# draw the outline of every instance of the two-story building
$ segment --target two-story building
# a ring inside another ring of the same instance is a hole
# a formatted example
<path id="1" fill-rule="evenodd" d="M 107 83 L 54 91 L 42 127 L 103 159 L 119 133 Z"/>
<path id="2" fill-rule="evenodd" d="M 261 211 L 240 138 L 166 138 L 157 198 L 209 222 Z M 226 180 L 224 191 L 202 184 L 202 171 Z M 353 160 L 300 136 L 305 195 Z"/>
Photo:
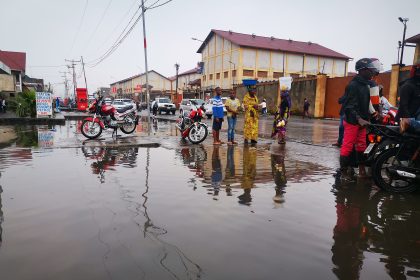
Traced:
<path id="1" fill-rule="evenodd" d="M 23 77 L 25 76 L 26 66 L 26 53 L 22 52 L 0 51 L 0 91 L 4 97 L 9 98 L 14 96 L 16 92 L 22 92 L 23 88 Z"/>
<path id="2" fill-rule="evenodd" d="M 202 61 L 204 64 L 204 69 L 201 80 L 201 85 L 203 89 L 209 89 L 219 86 L 225 89 L 232 88 L 234 84 L 240 84 L 244 78 L 258 78 L 259 81 L 265 81 L 277 79 L 283 76 L 308 76 L 323 73 L 330 77 L 346 76 L 347 72 L 349 57 L 320 45 L 312 42 L 304 42 L 280 39 L 273 37 L 265 37 L 252 34 L 245 34 L 229 31 L 213 30 L 212 29 L 196 53 L 202 53 Z"/>
<path id="3" fill-rule="evenodd" d="M 183 98 L 196 98 L 200 96 L 201 82 L 201 67 L 196 67 L 189 70 L 178 74 L 178 92 L 182 93 Z M 175 92 L 176 86 L 176 76 L 168 78 L 171 79 L 173 92 Z"/>
<path id="4" fill-rule="evenodd" d="M 142 102 L 146 102 L 146 73 L 142 73 L 110 84 L 111 94 L 115 97 L 126 97 L 130 98 L 137 99 Z M 151 100 L 153 96 L 164 95 L 169 96 L 171 89 L 171 80 L 164 76 L 154 70 L 150 70 L 148 73 L 148 81 Z"/>

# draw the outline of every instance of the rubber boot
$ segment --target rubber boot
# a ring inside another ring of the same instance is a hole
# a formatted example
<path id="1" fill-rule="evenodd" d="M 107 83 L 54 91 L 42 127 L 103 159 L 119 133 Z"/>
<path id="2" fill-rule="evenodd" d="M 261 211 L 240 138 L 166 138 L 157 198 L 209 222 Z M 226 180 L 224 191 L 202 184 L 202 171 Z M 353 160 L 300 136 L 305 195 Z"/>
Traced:
<path id="1" fill-rule="evenodd" d="M 359 167 L 359 171 L 358 176 L 360 178 L 365 178 L 367 177 L 365 165 L 365 157 L 363 152 L 357 152 L 357 158 Z"/>
<path id="2" fill-rule="evenodd" d="M 352 177 L 350 175 L 348 170 L 350 165 L 350 158 L 347 156 L 340 156 L 340 178 L 342 182 L 349 182 L 353 181 Z"/>

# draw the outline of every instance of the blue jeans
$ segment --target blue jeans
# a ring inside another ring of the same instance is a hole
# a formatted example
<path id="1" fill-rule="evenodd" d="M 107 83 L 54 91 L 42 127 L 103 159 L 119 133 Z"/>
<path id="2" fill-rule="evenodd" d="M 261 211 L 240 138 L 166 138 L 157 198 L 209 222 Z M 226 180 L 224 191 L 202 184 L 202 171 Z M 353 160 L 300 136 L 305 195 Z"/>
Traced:
<path id="1" fill-rule="evenodd" d="M 412 131 L 416 133 L 420 133 L 420 118 L 414 119 L 416 118 L 410 118 L 409 126 Z"/>
<path id="2" fill-rule="evenodd" d="M 228 123 L 228 141 L 233 141 L 234 139 L 234 135 L 235 129 L 237 118 L 235 117 L 227 117 Z"/>
<path id="3" fill-rule="evenodd" d="M 344 115 L 342 115 L 340 116 L 339 131 L 339 136 L 337 142 L 337 143 L 341 145 L 343 141 L 344 133 L 344 126 L 343 122 L 344 118 Z"/>

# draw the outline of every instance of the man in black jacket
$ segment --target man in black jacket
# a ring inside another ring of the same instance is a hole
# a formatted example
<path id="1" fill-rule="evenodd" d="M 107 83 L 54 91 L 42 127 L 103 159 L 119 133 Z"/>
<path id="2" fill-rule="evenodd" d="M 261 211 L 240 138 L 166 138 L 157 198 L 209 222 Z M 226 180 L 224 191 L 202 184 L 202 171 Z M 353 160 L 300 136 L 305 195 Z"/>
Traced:
<path id="1" fill-rule="evenodd" d="M 417 64 L 413 65 L 410 74 L 410 78 L 406 80 L 400 90 L 400 105 L 398 113 L 398 117 L 400 118 L 400 123 L 401 131 L 403 132 L 409 128 L 410 128 L 415 132 L 420 132 L 420 60 Z"/>
<path id="2" fill-rule="evenodd" d="M 357 153 L 359 164 L 359 176 L 366 176 L 365 167 L 363 161 L 363 153 L 366 148 L 366 130 L 365 126 L 369 124 L 370 112 L 369 114 L 370 91 L 370 81 L 377 71 L 372 59 L 368 58 L 363 58 L 356 62 L 356 70 L 358 73 L 347 86 L 345 91 L 346 99 L 343 104 L 342 107 L 344 114 L 344 137 L 340 153 L 340 160 L 341 180 L 348 181 L 351 179 L 348 173 L 348 168 L 350 164 L 350 155 L 354 146 Z"/>

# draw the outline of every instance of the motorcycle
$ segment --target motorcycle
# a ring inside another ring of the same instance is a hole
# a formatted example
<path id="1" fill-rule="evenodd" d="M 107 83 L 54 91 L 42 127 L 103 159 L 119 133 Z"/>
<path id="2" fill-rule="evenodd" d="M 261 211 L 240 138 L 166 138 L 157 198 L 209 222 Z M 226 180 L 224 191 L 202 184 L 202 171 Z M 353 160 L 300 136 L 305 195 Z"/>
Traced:
<path id="1" fill-rule="evenodd" d="M 203 106 L 197 107 L 197 103 L 196 106 L 191 110 L 189 114 L 185 112 L 179 116 L 178 121 L 177 119 L 176 127 L 180 130 L 182 139 L 188 138 L 189 141 L 194 144 L 198 144 L 204 141 L 208 135 L 208 128 L 206 124 L 200 121 L 202 120 L 204 107 Z"/>
<path id="2" fill-rule="evenodd" d="M 416 134 L 406 133 L 401 134 L 397 127 L 384 126 L 380 133 L 387 138 L 387 144 L 381 149 L 377 150 L 372 165 L 372 176 L 375 183 L 381 188 L 388 191 L 397 193 L 410 192 L 414 191 L 420 187 L 420 135 Z"/>
<path id="3" fill-rule="evenodd" d="M 81 131 L 84 136 L 90 139 L 94 139 L 100 136 L 103 130 L 109 128 L 113 129 L 113 136 L 117 134 L 118 127 L 124 134 L 130 134 L 134 132 L 138 123 L 139 119 L 136 108 L 132 105 L 128 105 L 120 109 L 117 109 L 111 105 L 106 105 L 101 95 L 89 106 L 88 111 L 94 114 L 93 117 L 88 117 L 82 120 Z"/>

